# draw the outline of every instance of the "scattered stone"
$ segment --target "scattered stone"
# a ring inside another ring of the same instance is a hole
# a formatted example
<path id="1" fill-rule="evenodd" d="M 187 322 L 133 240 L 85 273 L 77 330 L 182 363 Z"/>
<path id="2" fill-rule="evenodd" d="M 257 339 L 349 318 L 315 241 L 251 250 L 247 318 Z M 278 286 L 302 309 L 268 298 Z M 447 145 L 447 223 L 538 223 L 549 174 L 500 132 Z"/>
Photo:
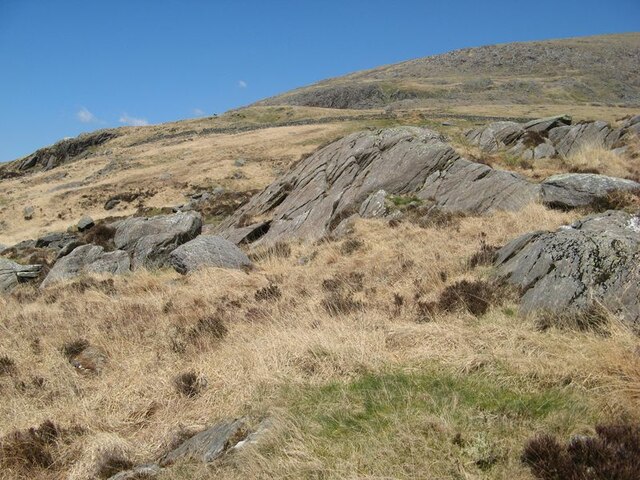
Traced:
<path id="1" fill-rule="evenodd" d="M 102 247 L 91 244 L 75 248 L 72 252 L 58 260 L 54 265 L 41 285 L 41 289 L 58 281 L 73 278 L 84 273 L 107 273 L 115 275 L 128 273 L 130 270 L 130 261 L 129 256 L 126 251 L 118 250 L 111 252 L 105 252 Z"/>
<path id="2" fill-rule="evenodd" d="M 132 469 L 120 472 L 115 475 L 111 476 L 108 480 L 139 480 L 143 479 L 152 478 L 160 474 L 162 470 L 160 466 L 156 464 L 144 464 L 136 467 Z"/>
<path id="3" fill-rule="evenodd" d="M 640 184 L 630 180 L 594 174 L 560 174 L 550 177 L 541 183 L 542 191 L 542 199 L 545 204 L 555 208 L 573 208 L 591 205 L 605 198 L 611 193 L 617 191 L 640 191 Z"/>
<path id="4" fill-rule="evenodd" d="M 200 214 L 195 212 L 182 212 L 174 214 L 149 217 L 131 217 L 117 223 L 114 241 L 116 248 L 129 252 L 132 257 L 132 267 L 136 269 L 141 267 L 152 268 L 163 267 L 167 262 L 170 254 L 176 247 L 191 240 L 201 233 L 202 227 L 202 218 Z"/>
<path id="5" fill-rule="evenodd" d="M 42 265 L 22 265 L 4 258 L 0 258 L 0 293 L 5 293 L 10 291 L 19 283 L 33 279 L 38 277 L 42 268 Z"/>
<path id="6" fill-rule="evenodd" d="M 195 435 L 161 458 L 158 463 L 162 467 L 168 466 L 179 460 L 190 460 L 199 461 L 205 464 L 211 463 L 220 457 L 225 453 L 247 437 L 248 432 L 242 419 L 224 421 L 206 430 Z"/>
<path id="7" fill-rule="evenodd" d="M 592 215 L 554 232 L 532 232 L 515 239 L 497 252 L 495 262 L 497 278 L 519 288 L 523 293 L 520 303 L 521 311 L 526 314 L 538 311 L 563 314 L 572 311 L 585 311 L 596 301 L 635 326 L 640 326 L 640 221 L 639 217 L 619 211 L 610 211 L 602 214 Z"/>
<path id="8" fill-rule="evenodd" d="M 247 255 L 234 244 L 227 240 L 218 236 L 208 235 L 200 235 L 194 239 L 178 247 L 169 254 L 169 262 L 178 273 L 185 274 L 203 267 L 238 268 L 248 267 L 253 265 Z"/>
<path id="9" fill-rule="evenodd" d="M 246 161 L 245 159 L 238 159 L 234 161 L 234 166 L 237 167 L 241 167 L 245 166 L 247 162 Z"/>
<path id="10" fill-rule="evenodd" d="M 102 348 L 89 345 L 78 353 L 69 358 L 69 363 L 78 370 L 84 373 L 100 373 L 106 364 L 107 362 L 107 354 Z"/>
<path id="11" fill-rule="evenodd" d="M 83 216 L 79 221 L 77 224 L 78 231 L 83 232 L 89 229 L 95 225 L 94 221 L 91 217 L 87 216 Z"/>
<path id="12" fill-rule="evenodd" d="M 110 210 L 116 207 L 121 201 L 120 199 L 116 198 L 110 198 L 105 202 L 104 209 L 106 210 Z"/>
<path id="13" fill-rule="evenodd" d="M 35 213 L 35 208 L 32 206 L 28 206 L 23 209 L 23 218 L 26 220 L 31 220 L 33 217 Z"/>

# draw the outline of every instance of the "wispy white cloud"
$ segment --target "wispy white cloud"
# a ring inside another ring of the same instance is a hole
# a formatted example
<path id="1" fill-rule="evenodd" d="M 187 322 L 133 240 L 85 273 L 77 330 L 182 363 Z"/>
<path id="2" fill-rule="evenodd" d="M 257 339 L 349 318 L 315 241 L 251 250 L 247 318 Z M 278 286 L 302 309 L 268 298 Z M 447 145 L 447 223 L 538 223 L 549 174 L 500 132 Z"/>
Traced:
<path id="1" fill-rule="evenodd" d="M 205 114 L 206 113 L 202 110 L 198 108 L 194 108 L 192 111 L 192 114 L 198 116 L 204 116 Z"/>
<path id="2" fill-rule="evenodd" d="M 132 117 L 127 114 L 128 113 L 124 113 L 119 117 L 119 122 L 126 125 L 135 126 L 145 126 L 149 124 L 150 123 L 146 120 L 148 119 Z"/>
<path id="3" fill-rule="evenodd" d="M 248 86 L 247 82 L 243 80 L 239 80 L 238 83 L 238 87 L 243 88 L 247 88 Z"/>
<path id="4" fill-rule="evenodd" d="M 98 120 L 94 114 L 85 107 L 81 107 L 76 113 L 76 117 L 80 122 L 85 123 L 93 123 L 98 122 Z"/>

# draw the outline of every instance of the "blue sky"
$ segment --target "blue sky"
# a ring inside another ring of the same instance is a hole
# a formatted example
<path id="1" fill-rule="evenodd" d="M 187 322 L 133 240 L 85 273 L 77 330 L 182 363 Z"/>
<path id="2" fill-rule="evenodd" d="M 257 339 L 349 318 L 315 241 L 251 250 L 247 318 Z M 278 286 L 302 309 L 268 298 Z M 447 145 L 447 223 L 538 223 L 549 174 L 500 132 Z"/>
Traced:
<path id="1" fill-rule="evenodd" d="M 218 113 L 328 77 L 464 47 L 496 43 L 634 31 L 640 30 L 640 0 L 621 0 L 614 2 L 583 0 L 520 2 L 513 0 L 474 1 L 360 0 L 287 1 L 105 0 L 0 0 L 0 161 L 16 158 L 65 137 L 100 128 L 134 124 L 157 123 Z"/>

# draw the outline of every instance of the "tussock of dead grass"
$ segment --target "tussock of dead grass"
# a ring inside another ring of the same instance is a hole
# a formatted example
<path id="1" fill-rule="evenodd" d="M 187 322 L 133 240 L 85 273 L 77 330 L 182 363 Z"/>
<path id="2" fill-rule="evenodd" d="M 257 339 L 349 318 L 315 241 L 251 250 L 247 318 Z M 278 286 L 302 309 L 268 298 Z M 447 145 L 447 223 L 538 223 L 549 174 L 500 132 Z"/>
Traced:
<path id="1" fill-rule="evenodd" d="M 0 376 L 0 437 L 51 420 L 64 429 L 75 424 L 87 430 L 82 439 L 72 438 L 59 454 L 77 478 L 92 478 L 94 453 L 88 446 L 111 434 L 128 446 L 121 457 L 136 464 L 162 455 L 181 431 L 196 431 L 223 417 L 275 415 L 276 423 L 270 441 L 206 471 L 192 466 L 166 472 L 164 478 L 187 478 L 190 473 L 205 478 L 278 478 L 411 477 L 418 471 L 433 478 L 469 476 L 528 478 L 518 456 L 533 425 L 565 435 L 583 429 L 582 421 L 566 415 L 564 406 L 531 423 L 514 413 L 512 403 L 497 411 L 472 403 L 459 410 L 436 407 L 443 401 L 455 408 L 470 376 L 488 389 L 545 396 L 553 389 L 584 397 L 584 407 L 598 419 L 617 415 L 638 416 L 640 373 L 637 337 L 622 327 L 611 328 L 608 336 L 553 329 L 541 333 L 533 322 L 514 316 L 511 305 L 491 306 L 479 317 L 462 312 L 438 312 L 429 323 L 416 323 L 418 302 L 435 301 L 449 284 L 483 276 L 484 269 L 469 270 L 468 260 L 482 241 L 498 246 L 533 227 L 553 229 L 574 219 L 574 213 L 551 211 L 535 204 L 519 213 L 500 213 L 484 218 L 462 218 L 456 227 L 421 228 L 406 222 L 391 230 L 383 221 L 359 221 L 352 236 L 367 246 L 345 255 L 339 242 L 316 245 L 292 244 L 290 256 L 261 256 L 254 272 L 208 269 L 183 277 L 171 272 L 140 272 L 114 279 L 107 293 L 98 279 L 80 292 L 72 287 L 46 291 L 40 296 L 0 297 L 0 353 L 14 361 L 16 374 Z M 329 446 L 314 409 L 307 422 L 296 406 L 312 393 L 360 385 L 357 396 L 329 397 L 331 410 L 340 413 L 340 405 L 367 413 L 368 384 L 375 398 L 383 398 L 388 387 L 375 379 L 401 372 L 422 372 L 428 364 L 432 370 L 404 387 L 411 409 L 377 411 L 385 403 L 376 399 L 373 420 L 360 423 L 355 450 L 348 450 L 349 437 L 337 437 Z M 81 375 L 70 365 L 60 347 L 81 338 L 107 352 L 110 361 L 98 375 Z M 194 396 L 176 395 L 174 379 L 186 371 L 207 379 L 207 387 Z M 334 288 L 361 306 L 348 311 L 328 312 L 323 302 Z M 465 425 L 471 426 L 465 452 L 451 448 L 451 439 Z M 454 382 L 450 390 L 429 401 L 433 378 Z M 403 451 L 404 474 L 399 463 L 357 463 L 367 457 L 388 460 Z M 281 294 L 266 301 L 255 298 L 256 292 L 275 284 Z M 418 419 L 412 414 L 428 404 L 430 411 Z M 47 478 L 47 471 L 35 469 L 32 478 Z M 328 291 L 323 281 L 339 279 Z M 514 414 L 513 422 L 495 421 Z M 302 265 L 300 257 L 313 258 Z"/>
<path id="2" fill-rule="evenodd" d="M 569 171 L 575 173 L 593 173 L 606 175 L 615 177 L 632 179 L 637 181 L 640 177 L 640 168 L 636 161 L 631 160 L 626 153 L 620 154 L 608 149 L 601 145 L 597 144 L 585 144 L 575 153 L 564 159 L 564 161 Z"/>

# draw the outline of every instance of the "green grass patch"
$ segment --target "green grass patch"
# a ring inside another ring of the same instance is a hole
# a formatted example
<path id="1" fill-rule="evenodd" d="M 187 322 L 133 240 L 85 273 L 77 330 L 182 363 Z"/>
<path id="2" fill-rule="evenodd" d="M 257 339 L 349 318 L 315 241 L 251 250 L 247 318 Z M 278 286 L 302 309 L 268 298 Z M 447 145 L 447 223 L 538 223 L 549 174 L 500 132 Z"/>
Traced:
<path id="1" fill-rule="evenodd" d="M 388 195 L 387 200 L 397 207 L 402 208 L 406 207 L 410 204 L 415 204 L 422 205 L 423 201 L 417 197 L 412 195 Z"/>
<path id="2" fill-rule="evenodd" d="M 334 382 L 320 386 L 288 386 L 284 393 L 284 406 L 303 437 L 296 436 L 297 448 L 303 443 L 306 457 L 316 459 L 307 465 L 297 464 L 296 478 L 466 478 L 461 472 L 466 472 L 476 478 L 505 478 L 510 475 L 527 477 L 519 459 L 525 440 L 542 429 L 564 435 L 586 427 L 595 415 L 589 403 L 569 388 L 540 388 L 523 379 L 519 380 L 480 371 L 469 374 L 460 374 L 434 366 L 415 371 L 364 375 L 348 382 Z"/>

